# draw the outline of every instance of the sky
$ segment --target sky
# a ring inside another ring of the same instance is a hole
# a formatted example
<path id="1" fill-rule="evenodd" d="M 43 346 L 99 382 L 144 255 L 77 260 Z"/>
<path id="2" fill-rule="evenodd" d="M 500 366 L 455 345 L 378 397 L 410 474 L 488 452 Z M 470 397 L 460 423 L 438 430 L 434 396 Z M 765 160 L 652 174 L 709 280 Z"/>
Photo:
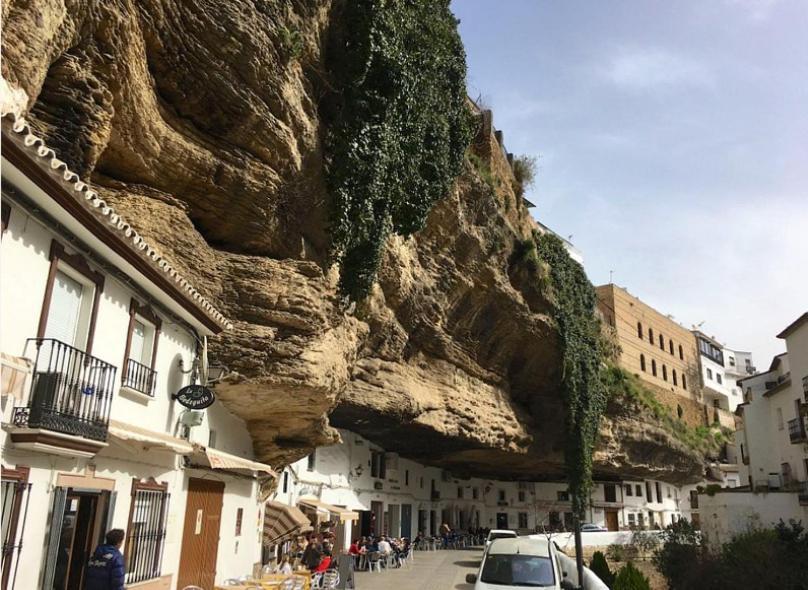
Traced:
<path id="1" fill-rule="evenodd" d="M 701 330 L 734 349 L 752 351 L 757 369 L 767 368 L 773 356 L 785 350 L 785 343 L 775 335 L 808 309 L 808 2 L 801 0 L 584 1 L 578 0 L 452 0 L 467 54 L 469 95 L 490 105 L 508 151 L 538 158 L 538 180 L 525 196 L 536 205 L 532 215 L 580 248 L 590 280 L 596 285 L 613 281 L 688 328 L 703 322 Z"/>

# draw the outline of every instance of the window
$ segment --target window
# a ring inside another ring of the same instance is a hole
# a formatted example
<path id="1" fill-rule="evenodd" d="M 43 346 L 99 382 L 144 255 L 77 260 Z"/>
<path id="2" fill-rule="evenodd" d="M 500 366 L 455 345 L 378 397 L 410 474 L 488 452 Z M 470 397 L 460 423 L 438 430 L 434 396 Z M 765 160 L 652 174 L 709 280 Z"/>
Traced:
<path id="1" fill-rule="evenodd" d="M 649 327 L 648 329 L 649 337 L 649 342 L 652 344 L 654 344 L 653 331 L 653 329 Z"/>
<path id="2" fill-rule="evenodd" d="M 209 437 L 208 443 L 208 447 L 211 448 L 215 449 L 216 447 L 216 431 L 214 430 L 209 430 L 208 438 Z"/>
<path id="3" fill-rule="evenodd" d="M 674 345 L 672 339 L 669 339 L 669 351 L 671 355 L 674 355 Z"/>
<path id="4" fill-rule="evenodd" d="M 667 368 L 665 364 L 663 364 L 662 367 L 662 372 L 663 380 L 667 381 L 668 377 L 667 372 Z"/>
<path id="5" fill-rule="evenodd" d="M 50 256 L 51 265 L 37 333 L 37 338 L 52 338 L 91 354 L 94 333 L 100 295 L 104 284 L 104 276 L 100 273 L 93 271 L 82 256 L 68 254 L 60 243 L 53 241 L 51 245 Z"/>
<path id="6" fill-rule="evenodd" d="M 527 529 L 528 527 L 528 514 L 525 512 L 519 512 L 518 515 L 518 527 L 521 529 Z"/>
<path id="7" fill-rule="evenodd" d="M 791 467 L 790 463 L 786 462 L 781 464 L 782 481 L 783 485 L 788 485 L 791 483 L 792 479 L 791 471 Z"/>
<path id="8" fill-rule="evenodd" d="M 729 356 L 728 358 L 730 366 L 734 367 L 736 366 L 735 359 L 733 356 Z"/>
<path id="9" fill-rule="evenodd" d="M 665 350 L 665 343 L 664 338 L 662 334 L 659 334 L 659 345 L 660 349 Z"/>
<path id="10" fill-rule="evenodd" d="M 686 377 L 684 373 L 681 376 L 682 384 L 682 388 L 686 390 L 687 390 Z"/>
<path id="11" fill-rule="evenodd" d="M 678 384 L 677 378 L 677 374 L 675 369 L 672 369 L 672 379 L 674 386 L 677 386 Z"/>
<path id="12" fill-rule="evenodd" d="M 2 589 L 13 588 L 15 585 L 19 554 L 23 545 L 32 483 L 28 483 L 29 467 L 18 466 L 14 469 L 9 469 L 2 467 L 2 489 L 0 495 L 2 511 Z"/>
<path id="13" fill-rule="evenodd" d="M 10 217 L 11 209 L 7 202 L 3 202 L 0 206 L 2 210 L 2 216 L 1 214 L 2 222 L 2 234 L 4 234 L 8 227 L 10 221 Z"/>
<path id="14" fill-rule="evenodd" d="M 286 471 L 284 471 L 283 476 L 283 484 L 282 489 L 283 493 L 288 493 L 289 473 Z"/>
<path id="15" fill-rule="evenodd" d="M 661 503 L 662 501 L 662 493 L 661 486 L 660 482 L 655 482 L 657 503 Z"/>
<path id="16" fill-rule="evenodd" d="M 684 359 L 683 350 L 683 349 L 682 345 L 679 345 L 678 348 L 679 353 L 679 357 L 682 361 Z"/>
<path id="17" fill-rule="evenodd" d="M 653 358 L 651 362 L 652 370 L 652 374 L 653 376 L 657 376 L 657 368 L 656 363 L 654 359 Z"/>
<path id="18" fill-rule="evenodd" d="M 701 353 L 722 366 L 724 365 L 723 354 L 721 349 L 703 338 L 699 338 L 699 348 Z"/>
<path id="19" fill-rule="evenodd" d="M 711 380 L 712 380 L 713 376 L 712 370 L 710 368 L 706 368 L 706 374 L 708 379 Z"/>
<path id="20" fill-rule="evenodd" d="M 638 497 L 642 497 L 642 488 L 641 484 L 636 484 L 635 487 L 636 496 Z"/>
<path id="21" fill-rule="evenodd" d="M 463 497 L 463 488 L 459 486 L 458 485 L 457 492 L 457 497 L 458 499 L 462 499 Z"/>
<path id="22" fill-rule="evenodd" d="M 616 491 L 616 486 L 613 484 L 604 484 L 604 497 L 606 502 L 617 502 Z"/>
<path id="23" fill-rule="evenodd" d="M 637 333 L 639 338 L 642 339 L 643 337 L 643 330 L 641 322 L 638 322 L 637 325 Z"/>
<path id="24" fill-rule="evenodd" d="M 316 463 L 316 448 L 307 458 L 307 471 L 314 471 Z"/>
<path id="25" fill-rule="evenodd" d="M 667 498 L 672 498 L 672 491 L 670 486 L 666 486 Z"/>
<path id="26" fill-rule="evenodd" d="M 386 479 L 386 468 L 385 453 L 382 451 L 371 451 L 371 477 L 379 479 Z"/>
<path id="27" fill-rule="evenodd" d="M 422 489 L 424 488 L 424 478 L 422 475 L 419 479 L 419 488 Z"/>
<path id="28" fill-rule="evenodd" d="M 157 355 L 157 347 L 161 326 L 161 320 L 149 307 L 139 305 L 133 298 L 130 303 L 130 315 L 122 374 L 122 386 L 153 397 L 156 383 L 156 373 L 154 369 Z"/>
<path id="29" fill-rule="evenodd" d="M 409 471 L 407 470 L 405 470 L 405 486 L 409 486 Z"/>
<path id="30" fill-rule="evenodd" d="M 479 489 L 475 487 L 473 488 L 472 489 L 472 498 L 475 500 L 477 500 L 479 495 Z"/>
<path id="31" fill-rule="evenodd" d="M 628 522 L 629 526 L 633 526 L 632 527 L 636 525 L 636 517 L 635 513 L 628 513 Z"/>
<path id="32" fill-rule="evenodd" d="M 626 484 L 625 487 L 625 492 L 626 496 L 633 496 L 633 486 L 630 484 Z"/>
<path id="33" fill-rule="evenodd" d="M 161 576 L 161 563 L 166 534 L 169 495 L 167 491 L 167 483 L 157 483 L 152 479 L 146 482 L 134 481 L 132 488 L 132 496 L 125 548 L 125 560 L 126 570 L 125 581 L 127 585 L 159 577 Z"/>
<path id="34" fill-rule="evenodd" d="M 243 512 L 243 508 L 237 508 L 236 518 L 235 531 L 235 536 L 237 537 L 241 536 L 242 532 Z"/>
<path id="35" fill-rule="evenodd" d="M 565 501 L 565 502 L 570 500 L 569 493 L 568 491 L 557 491 L 557 500 L 560 501 Z"/>
<path id="36" fill-rule="evenodd" d="M 646 370 L 646 365 L 645 358 L 644 354 L 641 354 L 640 357 L 640 366 L 642 371 L 645 372 Z"/>
<path id="37" fill-rule="evenodd" d="M 505 502 L 506 500 L 506 494 L 504 490 L 498 490 L 498 501 L 501 502 Z"/>
<path id="38" fill-rule="evenodd" d="M 722 384 L 722 376 L 720 373 L 716 372 L 716 379 L 718 384 Z"/>
<path id="39" fill-rule="evenodd" d="M 784 420 L 783 415 L 782 408 L 777 408 L 777 424 L 778 430 L 784 430 Z"/>
<path id="40" fill-rule="evenodd" d="M 525 493 L 523 490 L 519 490 L 521 491 L 518 491 L 518 501 L 520 502 L 524 502 L 526 497 Z"/>
<path id="41" fill-rule="evenodd" d="M 653 496 L 652 494 L 651 483 L 647 481 L 645 482 L 646 488 L 646 497 L 648 501 L 649 502 L 653 502 Z"/>

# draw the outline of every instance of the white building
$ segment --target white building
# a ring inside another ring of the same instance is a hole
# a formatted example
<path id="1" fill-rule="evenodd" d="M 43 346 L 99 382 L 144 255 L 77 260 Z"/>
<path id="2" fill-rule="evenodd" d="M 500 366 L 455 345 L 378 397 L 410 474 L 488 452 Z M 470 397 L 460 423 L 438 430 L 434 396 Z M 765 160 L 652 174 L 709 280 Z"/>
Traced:
<path id="1" fill-rule="evenodd" d="M 191 382 L 194 367 L 199 367 L 201 341 L 229 326 L 227 320 L 85 184 L 30 132 L 3 79 L 2 226 L 0 304 L 2 367 L 2 467 L 3 525 L 2 588 L 80 589 L 88 556 L 110 528 L 124 528 L 127 588 L 169 590 L 193 583 L 208 588 L 228 577 L 251 573 L 261 557 L 262 490 L 268 494 L 269 467 L 252 461 L 252 441 L 244 424 L 218 402 L 201 412 L 188 411 L 171 397 Z"/>
<path id="2" fill-rule="evenodd" d="M 787 352 L 775 357 L 767 371 L 738 381 L 743 388 L 745 401 L 737 408 L 743 424 L 736 434 L 736 444 L 744 469 L 743 474 L 745 487 L 733 490 L 722 490 L 711 496 L 700 494 L 699 498 L 702 526 L 711 542 L 724 542 L 733 535 L 748 529 L 750 524 L 771 526 L 780 519 L 808 521 L 808 383 L 808 313 L 805 313 L 779 334 L 778 338 L 785 340 Z"/>
<path id="3" fill-rule="evenodd" d="M 729 349 L 713 338 L 697 330 L 694 333 L 698 346 L 702 389 L 705 404 L 713 408 L 713 415 L 708 417 L 711 422 L 718 422 L 723 426 L 735 430 L 734 420 L 731 414 L 743 400 L 742 392 L 737 383 L 738 380 L 754 374 L 755 370 L 752 361 L 751 353 Z"/>
<path id="4" fill-rule="evenodd" d="M 340 444 L 319 448 L 311 455 L 287 467 L 279 476 L 279 487 L 273 499 L 278 506 L 297 507 L 305 511 L 319 504 L 321 510 L 337 527 L 337 546 L 347 546 L 351 538 L 372 533 L 396 536 L 413 537 L 419 532 L 436 535 L 442 522 L 461 530 L 480 527 L 516 529 L 524 533 L 545 529 L 570 529 L 572 525 L 571 504 L 566 482 L 507 482 L 484 478 L 461 478 L 443 469 L 423 465 L 388 452 L 357 434 L 342 429 Z M 676 486 L 655 481 L 595 482 L 587 520 L 614 530 L 641 527 L 664 526 L 689 514 L 679 505 L 684 493 Z M 294 518 L 285 519 L 291 526 L 286 530 L 276 530 L 275 540 L 283 540 L 300 530 Z M 268 519 L 285 520 L 268 512 Z"/>

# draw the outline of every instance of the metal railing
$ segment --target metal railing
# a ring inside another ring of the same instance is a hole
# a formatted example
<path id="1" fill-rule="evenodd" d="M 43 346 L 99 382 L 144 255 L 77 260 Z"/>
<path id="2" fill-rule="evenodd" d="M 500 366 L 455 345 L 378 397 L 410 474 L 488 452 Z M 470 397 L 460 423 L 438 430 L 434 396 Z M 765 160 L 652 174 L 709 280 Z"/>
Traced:
<path id="1" fill-rule="evenodd" d="M 788 427 L 790 442 L 793 443 L 800 443 L 806 441 L 806 433 L 804 425 L 801 418 L 796 418 L 788 421 Z"/>
<path id="2" fill-rule="evenodd" d="M 34 370 L 28 406 L 15 408 L 13 420 L 15 425 L 32 428 L 39 428 L 102 441 L 106 441 L 112 399 L 117 368 L 76 348 L 54 339 L 29 339 L 26 346 L 33 344 L 36 350 L 34 361 Z"/>
<path id="3" fill-rule="evenodd" d="M 26 526 L 31 487 L 31 483 L 13 480 L 3 480 L 0 495 L 2 499 L 2 522 L 3 526 L 2 557 L 2 589 L 14 590 Z"/>
<path id="4" fill-rule="evenodd" d="M 122 386 L 144 394 L 151 397 L 154 397 L 157 373 L 151 368 L 132 359 L 128 359 L 124 372 Z"/>

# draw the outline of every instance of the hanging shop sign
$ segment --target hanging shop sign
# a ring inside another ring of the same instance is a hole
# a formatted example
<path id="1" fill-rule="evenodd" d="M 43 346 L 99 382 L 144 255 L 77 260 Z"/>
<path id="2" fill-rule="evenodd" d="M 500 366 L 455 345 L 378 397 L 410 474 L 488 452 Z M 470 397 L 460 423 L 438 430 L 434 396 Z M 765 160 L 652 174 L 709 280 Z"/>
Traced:
<path id="1" fill-rule="evenodd" d="M 176 400 L 185 407 L 194 410 L 202 410 L 212 405 L 216 399 L 213 391 L 199 384 L 195 384 L 186 386 L 180 389 L 172 398 Z"/>

